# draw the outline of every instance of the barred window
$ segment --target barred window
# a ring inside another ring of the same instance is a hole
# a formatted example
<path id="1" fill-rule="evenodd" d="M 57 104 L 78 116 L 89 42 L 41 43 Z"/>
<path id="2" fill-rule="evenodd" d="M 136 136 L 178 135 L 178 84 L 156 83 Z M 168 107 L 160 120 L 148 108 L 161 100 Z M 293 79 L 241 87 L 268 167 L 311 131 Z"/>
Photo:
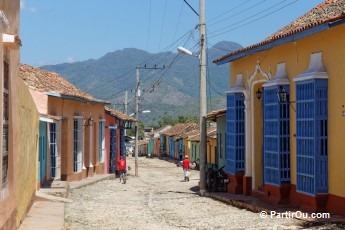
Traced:
<path id="1" fill-rule="evenodd" d="M 8 155 L 9 151 L 9 102 L 10 104 L 9 97 L 9 63 L 5 61 L 4 60 L 3 66 L 4 70 L 3 77 L 3 112 L 2 117 L 3 115 L 2 130 L 2 182 L 2 189 L 7 188 L 8 186 L 8 179 L 9 161 L 8 163 L 9 157 Z"/>

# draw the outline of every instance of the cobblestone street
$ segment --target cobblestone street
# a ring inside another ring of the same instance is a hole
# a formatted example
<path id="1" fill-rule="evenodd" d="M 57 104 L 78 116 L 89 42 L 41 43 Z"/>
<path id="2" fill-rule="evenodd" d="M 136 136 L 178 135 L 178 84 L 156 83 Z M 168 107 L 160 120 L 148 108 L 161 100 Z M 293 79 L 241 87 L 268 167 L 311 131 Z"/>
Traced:
<path id="1" fill-rule="evenodd" d="M 283 229 L 304 229 L 303 222 L 295 219 L 262 219 L 259 214 L 248 211 L 205 197 L 201 197 L 196 193 L 199 176 L 199 171 L 192 171 L 190 181 L 183 182 L 183 171 L 173 163 L 158 159 L 139 157 L 139 177 L 134 177 L 134 157 L 127 157 L 127 163 L 132 169 L 129 173 L 129 178 L 126 184 L 119 183 L 119 179 L 103 181 L 80 189 L 76 189 L 71 192 L 70 198 L 74 202 L 66 204 L 65 219 L 67 229 L 166 229 Z"/>

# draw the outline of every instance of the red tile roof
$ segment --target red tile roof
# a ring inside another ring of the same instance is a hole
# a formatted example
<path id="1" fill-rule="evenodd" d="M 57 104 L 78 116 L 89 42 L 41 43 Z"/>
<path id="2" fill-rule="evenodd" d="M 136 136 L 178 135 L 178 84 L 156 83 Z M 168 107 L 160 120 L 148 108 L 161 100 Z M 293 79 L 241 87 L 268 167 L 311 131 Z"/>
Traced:
<path id="1" fill-rule="evenodd" d="M 220 110 L 212 111 L 211 113 L 207 114 L 207 119 L 213 120 L 218 117 L 225 116 L 226 114 L 226 109 L 222 109 Z"/>
<path id="2" fill-rule="evenodd" d="M 180 134 L 175 136 L 175 140 L 176 140 L 187 137 L 199 134 L 200 132 L 200 130 L 198 126 L 196 129 L 189 131 L 181 133 Z"/>
<path id="3" fill-rule="evenodd" d="M 178 123 L 168 130 L 162 133 L 161 134 L 169 136 L 173 136 L 178 135 L 184 132 L 188 132 L 190 131 L 198 128 L 198 125 L 194 123 Z"/>
<path id="4" fill-rule="evenodd" d="M 167 126 L 164 126 L 158 129 L 152 131 L 148 133 L 148 135 L 152 135 L 156 133 L 163 131 L 161 130 L 169 129 L 169 126 L 171 129 L 171 126 L 169 125 L 165 125 Z"/>
<path id="5" fill-rule="evenodd" d="M 328 22 L 333 22 L 345 18 L 345 0 L 328 0 L 322 3 L 321 3 L 310 11 L 305 14 L 283 28 L 279 30 L 264 40 L 260 42 L 250 46 L 241 49 L 230 53 L 212 61 L 215 63 L 219 62 L 227 58 L 246 51 L 259 47 L 277 40 L 279 40 L 304 31 Z"/>
<path id="6" fill-rule="evenodd" d="M 111 115 L 112 116 L 119 118 L 121 120 L 133 122 L 134 122 L 138 121 L 134 118 L 122 113 L 119 111 L 109 107 L 105 106 L 105 109 L 106 113 Z"/>
<path id="7" fill-rule="evenodd" d="M 32 90 L 46 93 L 50 92 L 54 92 L 66 96 L 68 96 L 84 100 L 93 103 L 110 104 L 110 102 L 102 100 L 96 99 L 90 95 L 83 91 L 78 88 L 65 79 L 60 76 L 59 74 L 52 72 L 44 70 L 31 66 L 23 64 L 20 64 L 19 69 L 19 74 L 20 78 L 24 80 L 25 84 Z"/>
<path id="8" fill-rule="evenodd" d="M 214 128 L 208 128 L 207 131 L 207 137 L 212 138 L 216 138 L 217 136 L 216 137 L 217 133 L 217 130 Z M 191 141 L 200 141 L 200 133 L 196 135 L 192 135 L 188 137 L 188 140 Z"/>

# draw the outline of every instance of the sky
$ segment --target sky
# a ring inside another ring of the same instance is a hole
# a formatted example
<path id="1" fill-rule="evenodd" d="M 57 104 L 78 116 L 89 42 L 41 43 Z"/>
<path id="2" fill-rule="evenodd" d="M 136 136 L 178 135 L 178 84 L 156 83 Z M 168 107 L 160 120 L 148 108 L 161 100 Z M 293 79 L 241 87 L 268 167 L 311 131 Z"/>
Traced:
<path id="1" fill-rule="evenodd" d="M 196 27 L 199 23 L 199 18 L 193 10 L 182 0 L 31 0 L 21 0 L 20 37 L 22 41 L 21 56 L 21 63 L 37 66 L 76 62 L 91 59 L 98 59 L 107 53 L 126 48 L 137 48 L 153 53 L 164 51 L 176 52 L 176 46 L 183 46 L 197 53 L 198 48 L 199 33 Z M 221 41 L 230 41 L 238 43 L 245 47 L 257 43 L 304 14 L 324 0 L 205 0 L 205 8 L 207 36 L 207 44 L 209 48 Z M 199 13 L 199 0 L 186 0 L 195 11 Z"/>

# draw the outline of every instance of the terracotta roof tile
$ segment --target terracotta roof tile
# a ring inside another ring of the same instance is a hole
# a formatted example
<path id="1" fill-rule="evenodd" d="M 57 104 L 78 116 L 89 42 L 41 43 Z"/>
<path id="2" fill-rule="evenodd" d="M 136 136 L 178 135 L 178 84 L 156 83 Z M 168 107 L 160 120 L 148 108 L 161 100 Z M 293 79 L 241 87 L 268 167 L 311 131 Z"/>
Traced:
<path id="1" fill-rule="evenodd" d="M 148 135 L 153 135 L 153 134 L 161 132 L 162 130 L 169 129 L 169 126 L 171 129 L 171 126 L 169 125 L 165 125 L 167 126 L 164 126 L 158 129 L 154 130 L 153 131 L 148 133 Z"/>
<path id="2" fill-rule="evenodd" d="M 211 113 L 207 114 L 207 119 L 213 120 L 214 119 L 221 116 L 225 116 L 226 114 L 226 109 L 222 109 L 220 110 L 212 111 Z"/>
<path id="3" fill-rule="evenodd" d="M 310 11 L 268 37 L 264 40 L 260 42 L 255 44 L 227 54 L 213 61 L 215 63 L 219 62 L 227 58 L 246 51 L 259 47 L 277 40 L 279 40 L 312 28 L 328 22 L 333 22 L 345 18 L 345 0 L 328 0 L 322 3 L 321 3 Z"/>
<path id="4" fill-rule="evenodd" d="M 178 135 L 184 132 L 188 132 L 194 129 L 198 128 L 198 125 L 194 123 L 178 123 L 168 130 L 162 133 L 163 135 L 172 136 Z"/>
<path id="5" fill-rule="evenodd" d="M 216 136 L 217 130 L 214 128 L 208 128 L 207 131 L 207 137 L 216 138 Z M 200 141 L 200 133 L 197 133 L 199 134 L 189 136 L 188 139 L 190 141 Z"/>
<path id="6" fill-rule="evenodd" d="M 125 121 L 135 122 L 138 121 L 134 118 L 122 113 L 119 111 L 106 106 L 105 105 L 105 109 L 106 113 Z"/>
<path id="7" fill-rule="evenodd" d="M 102 100 L 96 99 L 90 95 L 83 91 L 78 88 L 65 79 L 60 76 L 59 74 L 52 72 L 44 70 L 31 66 L 23 64 L 20 64 L 19 69 L 19 75 L 22 80 L 24 80 L 25 84 L 32 90 L 46 93 L 51 92 L 55 92 L 62 95 L 69 96 L 85 100 L 93 103 L 110 104 L 110 102 Z"/>

